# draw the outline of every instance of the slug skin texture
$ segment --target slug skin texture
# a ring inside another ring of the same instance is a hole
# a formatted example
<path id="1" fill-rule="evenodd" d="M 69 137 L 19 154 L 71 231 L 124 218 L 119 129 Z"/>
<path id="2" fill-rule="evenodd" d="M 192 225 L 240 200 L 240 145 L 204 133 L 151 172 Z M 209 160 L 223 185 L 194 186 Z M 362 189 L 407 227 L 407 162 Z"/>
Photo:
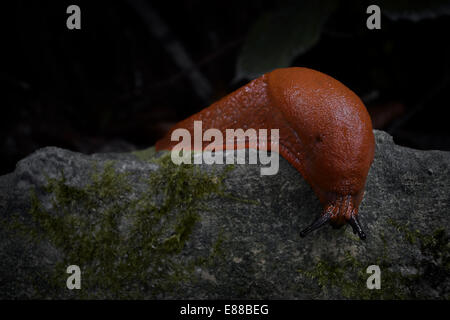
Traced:
<path id="1" fill-rule="evenodd" d="M 275 70 L 260 77 L 226 96 L 208 107 L 175 125 L 163 138 L 156 143 L 156 150 L 170 150 L 180 142 L 171 140 L 171 134 L 175 129 L 184 128 L 193 133 L 194 121 L 202 121 L 202 130 L 217 128 L 225 137 L 226 129 L 279 129 L 279 153 L 297 169 L 311 186 L 324 208 L 320 217 L 310 226 L 300 233 L 303 236 L 328 222 L 336 228 L 350 222 L 354 232 L 364 239 L 365 235 L 361 228 L 358 218 L 358 209 L 363 197 L 366 178 L 374 157 L 375 142 L 370 117 L 364 105 L 358 96 L 343 84 L 331 77 L 315 70 L 304 68 L 293 67 Z M 261 148 L 270 149 L 270 139 L 262 145 L 257 146 Z M 211 143 L 203 142 L 202 148 Z"/>

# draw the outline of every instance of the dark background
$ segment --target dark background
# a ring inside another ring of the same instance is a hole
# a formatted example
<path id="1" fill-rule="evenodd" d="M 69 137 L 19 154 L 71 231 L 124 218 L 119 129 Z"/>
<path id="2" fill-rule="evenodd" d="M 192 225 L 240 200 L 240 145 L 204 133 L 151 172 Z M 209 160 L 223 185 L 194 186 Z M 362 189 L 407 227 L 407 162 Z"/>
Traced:
<path id="1" fill-rule="evenodd" d="M 115 151 L 123 152 L 151 146 L 176 122 L 202 109 L 212 102 L 243 85 L 251 79 L 236 79 L 236 65 L 251 28 L 262 15 L 277 11 L 287 5 L 285 1 L 184 1 L 144 2 L 152 5 L 137 10 L 136 0 L 110 1 L 30 1 L 2 4 L 1 11 L 2 24 L 0 78 L 0 175 L 12 171 L 17 161 L 40 147 L 52 145 L 86 153 Z M 324 25 L 317 43 L 293 59 L 290 65 L 309 67 L 327 73 L 342 82 L 358 94 L 367 106 L 375 127 L 390 132 L 398 144 L 420 149 L 450 150 L 449 103 L 447 97 L 450 87 L 450 19 L 448 7 L 440 1 L 421 2 L 419 14 L 410 14 L 411 3 L 407 0 L 398 10 L 405 14 L 398 20 L 384 14 L 384 3 L 380 4 L 382 12 L 381 30 L 366 29 L 366 7 L 374 2 L 336 0 L 337 6 Z M 66 25 L 66 7 L 75 3 L 81 7 L 81 30 L 67 30 Z M 175 53 L 166 48 L 175 42 L 188 57 L 193 65 L 184 66 L 176 62 Z M 201 93 L 194 87 L 191 75 L 195 71 L 203 77 L 209 89 Z M 151 31 L 163 25 L 169 31 L 161 38 Z M 157 22 L 151 20 L 155 14 L 160 17 Z"/>

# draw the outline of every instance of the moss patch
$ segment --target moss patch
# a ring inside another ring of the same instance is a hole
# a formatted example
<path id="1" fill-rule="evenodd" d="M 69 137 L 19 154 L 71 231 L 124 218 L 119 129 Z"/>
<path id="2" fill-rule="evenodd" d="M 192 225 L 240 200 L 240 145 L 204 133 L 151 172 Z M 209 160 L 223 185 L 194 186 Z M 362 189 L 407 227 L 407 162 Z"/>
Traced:
<path id="1" fill-rule="evenodd" d="M 369 259 L 357 260 L 348 250 L 339 260 L 332 260 L 328 258 L 319 259 L 311 270 L 298 270 L 302 276 L 314 281 L 320 288 L 318 294 L 327 297 L 329 292 L 332 296 L 338 296 L 349 299 L 427 299 L 436 297 L 417 290 L 425 285 L 440 291 L 439 297 L 449 298 L 448 288 L 445 287 L 450 271 L 450 254 L 448 236 L 444 229 L 439 229 L 430 234 L 423 234 L 416 230 L 412 230 L 395 222 L 389 222 L 396 227 L 403 239 L 412 244 L 417 244 L 422 254 L 409 264 L 418 272 L 411 274 L 405 274 L 399 271 L 397 265 L 393 265 L 389 258 L 387 244 L 384 240 L 384 248 L 382 256 L 375 261 L 370 261 Z M 377 264 L 381 270 L 381 290 L 367 290 L 366 282 L 370 274 L 366 273 L 367 266 Z"/>
<path id="2" fill-rule="evenodd" d="M 136 151 L 132 152 L 132 154 L 142 161 L 148 161 L 153 159 L 156 153 L 155 147 L 153 146 L 146 149 Z"/>
<path id="3" fill-rule="evenodd" d="M 389 223 L 396 228 L 397 231 L 401 233 L 404 239 L 408 241 L 411 245 L 415 245 L 419 248 L 421 255 L 415 258 L 414 264 L 420 273 L 420 277 L 416 277 L 416 283 L 421 282 L 426 283 L 437 291 L 446 299 L 450 299 L 450 289 L 448 286 L 448 280 L 450 273 L 450 246 L 449 237 L 444 228 L 438 228 L 429 234 L 425 234 L 416 229 L 413 229 L 408 226 L 403 225 L 389 218 Z M 428 298 L 419 295 L 418 298 Z"/>
<path id="4" fill-rule="evenodd" d="M 321 294 L 325 296 L 330 293 L 333 296 L 349 299 L 401 299 L 405 298 L 402 288 L 404 280 L 399 273 L 390 271 L 391 265 L 382 259 L 374 263 L 370 263 L 365 261 L 360 261 L 353 257 L 350 252 L 345 252 L 344 258 L 338 261 L 334 261 L 327 259 L 321 259 L 317 262 L 312 270 L 307 271 L 299 270 L 300 273 L 316 281 L 321 290 Z M 367 289 L 366 282 L 370 274 L 366 273 L 367 266 L 377 264 L 381 270 L 381 290 L 371 290 Z"/>
<path id="5" fill-rule="evenodd" d="M 216 243 L 212 243 L 211 254 L 201 259 L 192 260 L 180 258 L 180 254 L 193 231 L 199 218 L 198 210 L 205 209 L 204 200 L 212 195 L 226 195 L 222 182 L 228 171 L 233 167 L 228 167 L 220 174 L 202 172 L 194 165 L 183 165 L 177 166 L 172 163 L 169 154 L 153 161 L 159 165 L 159 169 L 142 178 L 147 187 L 145 192 L 137 193 L 131 184 L 127 173 L 119 173 L 114 168 L 114 163 L 110 162 L 101 170 L 94 169 L 89 183 L 85 187 L 72 186 L 68 183 L 63 173 L 60 178 L 49 178 L 44 191 L 51 197 L 51 209 L 45 209 L 35 193 L 32 193 L 30 214 L 32 218 L 32 224 L 15 223 L 16 229 L 31 237 L 35 241 L 46 241 L 61 254 L 53 273 L 46 276 L 46 291 L 39 290 L 42 297 L 66 297 L 68 294 L 79 298 L 154 298 L 176 289 L 177 284 L 183 281 L 192 281 L 194 267 L 211 262 L 217 255 L 222 238 L 219 236 Z M 72 264 L 80 266 L 82 274 L 82 290 L 67 290 L 65 284 L 67 278 L 66 267 Z"/>

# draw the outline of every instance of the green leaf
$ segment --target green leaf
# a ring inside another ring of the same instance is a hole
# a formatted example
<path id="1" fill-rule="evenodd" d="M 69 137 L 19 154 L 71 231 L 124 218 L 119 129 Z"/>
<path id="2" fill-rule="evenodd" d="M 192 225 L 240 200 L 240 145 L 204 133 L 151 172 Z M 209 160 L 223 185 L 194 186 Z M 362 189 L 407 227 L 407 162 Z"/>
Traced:
<path id="1" fill-rule="evenodd" d="M 288 67 L 296 57 L 304 53 L 311 48 L 318 42 L 323 25 L 330 14 L 336 8 L 337 0 L 320 0 L 316 1 L 299 1 L 286 3 L 277 10 L 262 15 L 250 29 L 238 60 L 235 80 L 248 79 L 252 79 L 257 77 L 276 68 L 284 67 Z"/>

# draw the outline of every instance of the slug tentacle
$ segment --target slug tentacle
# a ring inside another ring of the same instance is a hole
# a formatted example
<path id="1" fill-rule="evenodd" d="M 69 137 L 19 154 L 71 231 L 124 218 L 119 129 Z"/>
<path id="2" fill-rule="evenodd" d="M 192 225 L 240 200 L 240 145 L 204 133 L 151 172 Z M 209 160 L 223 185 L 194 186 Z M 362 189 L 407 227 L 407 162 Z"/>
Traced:
<path id="1" fill-rule="evenodd" d="M 324 214 L 323 214 L 317 219 L 309 226 L 307 228 L 300 232 L 300 236 L 303 237 L 304 237 L 311 232 L 318 229 L 330 221 L 331 217 L 331 213 L 333 209 L 333 207 L 329 207 L 328 210 L 326 210 Z"/>
<path id="2" fill-rule="evenodd" d="M 365 240 L 366 238 L 366 236 L 360 224 L 358 217 L 354 215 L 352 215 L 349 221 L 349 225 L 350 224 L 352 228 L 354 233 L 357 234 L 361 238 L 359 239 Z"/>

